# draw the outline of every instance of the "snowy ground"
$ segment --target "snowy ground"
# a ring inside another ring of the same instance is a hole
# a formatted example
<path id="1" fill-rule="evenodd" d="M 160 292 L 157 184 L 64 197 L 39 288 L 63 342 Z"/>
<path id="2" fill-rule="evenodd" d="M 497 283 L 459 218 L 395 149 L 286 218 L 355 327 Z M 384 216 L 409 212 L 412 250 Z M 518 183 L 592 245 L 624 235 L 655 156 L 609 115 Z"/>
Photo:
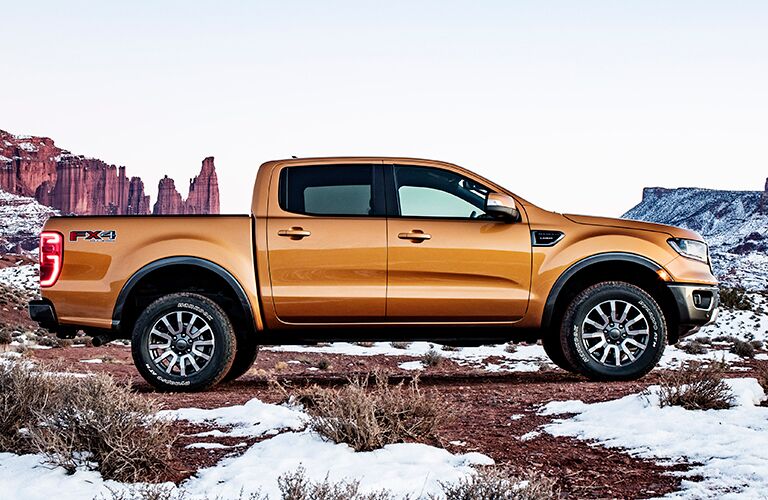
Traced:
<path id="1" fill-rule="evenodd" d="M 378 342 L 369 347 L 351 343 L 339 342 L 314 346 L 271 346 L 264 349 L 279 352 L 292 352 L 301 353 L 308 352 L 330 354 L 342 354 L 354 356 L 371 356 L 376 355 L 421 357 L 430 351 L 435 351 L 445 358 L 452 360 L 461 366 L 479 368 L 494 372 L 499 371 L 522 372 L 537 371 L 543 367 L 554 367 L 540 345 L 530 345 L 520 344 L 512 346 L 513 352 L 508 352 L 509 344 L 457 348 L 456 350 L 443 350 L 442 345 L 426 342 L 412 342 L 405 348 L 397 348 L 387 342 Z M 425 367 L 419 360 L 401 363 L 400 368 L 407 370 L 420 370 Z"/>
<path id="2" fill-rule="evenodd" d="M 230 456 L 212 467 L 203 469 L 177 487 L 171 484 L 166 487 L 185 491 L 186 498 L 237 498 L 241 492 L 246 494 L 258 491 L 272 498 L 279 498 L 277 478 L 302 466 L 308 479 L 318 481 L 359 480 L 361 493 L 386 489 L 397 495 L 415 498 L 442 492 L 440 482 L 453 482 L 473 473 L 472 465 L 492 465 L 494 460 L 479 453 L 453 454 L 443 449 L 416 443 L 393 444 L 371 452 L 356 452 L 347 445 L 329 443 L 305 428 L 308 417 L 300 408 L 269 404 L 254 399 L 243 405 L 206 410 L 192 408 L 163 412 L 166 417 L 211 424 L 219 434 L 206 433 L 205 436 L 238 437 L 270 437 L 253 445 L 243 454 Z M 117 491 L 130 489 L 131 485 L 102 480 L 99 474 L 82 469 L 70 476 L 62 469 L 45 465 L 41 456 L 33 455 L 20 456 L 0 452 L 0 490 L 5 498 L 74 500 L 87 499 L 109 494 L 109 490 Z M 216 443 L 200 443 L 200 447 L 213 447 Z"/>
<path id="3" fill-rule="evenodd" d="M 639 394 L 630 395 L 617 400 L 591 404 L 575 401 L 555 402 L 545 405 L 540 413 L 544 415 L 577 414 L 571 418 L 561 419 L 544 426 L 545 431 L 556 436 L 567 436 L 593 441 L 601 446 L 623 449 L 636 456 L 667 462 L 685 462 L 698 464 L 684 474 L 686 478 L 703 477 L 701 481 L 684 480 L 682 491 L 671 496 L 686 498 L 768 498 L 768 407 L 758 406 L 765 398 L 765 393 L 754 378 L 726 380 L 737 399 L 736 407 L 726 410 L 702 410 L 692 411 L 677 407 L 660 408 L 653 397 L 647 398 Z M 657 388 L 650 387 L 652 394 Z"/>

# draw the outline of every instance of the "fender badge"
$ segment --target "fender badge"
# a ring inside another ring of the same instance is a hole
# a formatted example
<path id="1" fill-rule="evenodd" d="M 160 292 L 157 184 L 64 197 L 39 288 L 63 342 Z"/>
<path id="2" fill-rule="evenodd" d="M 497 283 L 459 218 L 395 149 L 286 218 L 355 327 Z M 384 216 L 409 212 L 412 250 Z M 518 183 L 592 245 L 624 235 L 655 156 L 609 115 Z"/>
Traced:
<path id="1" fill-rule="evenodd" d="M 113 242 L 116 238 L 116 230 L 110 230 L 106 231 L 98 230 L 77 230 L 69 232 L 69 241 L 74 242 L 84 239 L 85 241 L 96 242 Z"/>

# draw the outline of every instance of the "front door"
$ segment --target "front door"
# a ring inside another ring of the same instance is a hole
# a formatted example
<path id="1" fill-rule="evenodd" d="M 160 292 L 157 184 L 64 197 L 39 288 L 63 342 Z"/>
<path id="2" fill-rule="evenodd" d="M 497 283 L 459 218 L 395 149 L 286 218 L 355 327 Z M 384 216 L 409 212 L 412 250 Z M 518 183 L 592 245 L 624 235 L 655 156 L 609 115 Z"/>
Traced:
<path id="1" fill-rule="evenodd" d="M 432 167 L 401 165 L 386 166 L 388 193 L 391 203 L 387 234 L 389 248 L 388 267 L 387 320 L 392 321 L 417 322 L 514 322 L 525 314 L 529 298 L 531 266 L 531 248 L 529 227 L 526 222 L 507 223 L 495 219 L 484 212 L 485 196 L 490 190 L 479 183 L 450 170 Z"/>
<path id="2" fill-rule="evenodd" d="M 383 175 L 379 164 L 285 166 L 272 178 L 270 192 L 278 197 L 279 204 L 271 203 L 267 220 L 268 257 L 272 295 L 276 316 L 285 323 L 346 323 L 382 321 L 385 317 L 387 248 L 383 193 Z"/>

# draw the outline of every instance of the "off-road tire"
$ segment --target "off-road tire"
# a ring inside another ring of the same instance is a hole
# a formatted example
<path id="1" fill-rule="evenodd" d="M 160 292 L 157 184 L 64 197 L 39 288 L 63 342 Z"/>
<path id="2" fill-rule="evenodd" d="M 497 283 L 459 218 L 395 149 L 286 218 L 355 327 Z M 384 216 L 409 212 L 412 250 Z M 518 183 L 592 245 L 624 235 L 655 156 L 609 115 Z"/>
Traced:
<path id="1" fill-rule="evenodd" d="M 237 346 L 236 337 L 230 320 L 221 307 L 209 298 L 193 293 L 177 293 L 162 297 L 154 301 L 141 313 L 134 327 L 132 338 L 132 353 L 135 365 L 145 380 L 159 390 L 168 391 L 188 392 L 206 390 L 221 382 L 231 369 L 236 356 Z M 162 372 L 151 358 L 148 338 L 155 324 L 168 314 L 179 311 L 196 314 L 204 319 L 210 327 L 215 346 L 207 363 L 199 371 L 183 377 Z"/>
<path id="2" fill-rule="evenodd" d="M 663 312 L 653 297 L 644 290 L 629 283 L 617 281 L 609 281 L 595 284 L 579 293 L 570 303 L 563 316 L 559 336 L 563 354 L 567 363 L 571 364 L 582 374 L 594 380 L 629 380 L 638 379 L 653 369 L 663 355 L 667 336 L 667 327 Z M 648 335 L 645 349 L 635 360 L 624 366 L 608 366 L 592 357 L 582 338 L 584 319 L 597 305 L 613 300 L 622 301 L 635 307 L 646 319 Z"/>
<path id="3" fill-rule="evenodd" d="M 576 367 L 569 363 L 565 357 L 559 336 L 559 331 L 555 331 L 545 331 L 541 340 L 543 348 L 548 357 L 555 365 L 564 370 L 571 373 L 579 373 Z"/>
<path id="4" fill-rule="evenodd" d="M 223 379 L 224 382 L 235 380 L 245 374 L 249 370 L 256 360 L 258 352 L 258 344 L 253 333 L 248 334 L 246 329 L 246 333 L 236 334 L 237 340 L 237 350 L 233 364 L 229 371 Z"/>

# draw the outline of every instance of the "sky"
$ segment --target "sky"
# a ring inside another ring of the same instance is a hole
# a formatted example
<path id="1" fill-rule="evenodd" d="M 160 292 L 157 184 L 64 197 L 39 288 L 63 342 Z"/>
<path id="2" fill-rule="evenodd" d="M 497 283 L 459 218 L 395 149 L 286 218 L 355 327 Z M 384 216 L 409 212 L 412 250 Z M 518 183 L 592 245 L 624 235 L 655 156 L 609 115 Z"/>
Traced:
<path id="1" fill-rule="evenodd" d="M 160 177 L 173 176 L 183 195 L 205 156 L 215 156 L 224 213 L 246 213 L 250 206 L 252 183 L 259 165 L 267 160 L 295 156 L 372 155 L 425 157 L 453 162 L 482 174 L 543 208 L 564 212 L 618 216 L 641 200 L 643 186 L 691 186 L 739 190 L 762 190 L 768 171 L 768 1 L 512 1 L 241 1 L 0 1 L 0 128 L 13 133 L 49 136 L 66 149 L 127 167 L 128 175 L 141 175 L 154 202 Z"/>

